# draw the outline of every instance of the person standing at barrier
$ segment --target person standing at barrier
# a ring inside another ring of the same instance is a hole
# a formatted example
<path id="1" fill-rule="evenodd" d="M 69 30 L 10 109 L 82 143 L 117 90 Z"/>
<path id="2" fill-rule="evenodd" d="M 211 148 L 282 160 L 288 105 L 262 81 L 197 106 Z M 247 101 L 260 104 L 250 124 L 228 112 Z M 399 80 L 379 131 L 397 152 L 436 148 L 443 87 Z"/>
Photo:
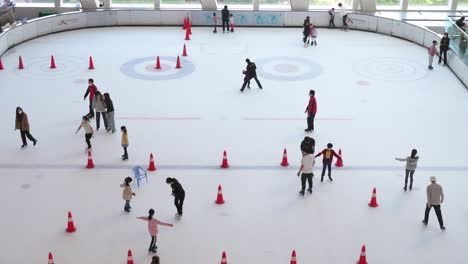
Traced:
<path id="1" fill-rule="evenodd" d="M 444 62 L 444 66 L 448 65 L 447 64 L 447 52 L 450 48 L 450 38 L 448 37 L 448 33 L 444 33 L 440 43 L 440 54 L 438 64 L 441 64 L 442 58 L 443 56 Z"/>
<path id="2" fill-rule="evenodd" d="M 343 3 L 339 3 L 338 5 L 340 8 L 340 15 L 342 18 L 343 25 L 343 29 L 346 30 L 348 29 L 347 18 L 348 20 L 348 15 L 346 9 L 342 4 Z"/>
<path id="3" fill-rule="evenodd" d="M 304 47 L 308 47 L 307 46 L 306 42 L 310 32 L 310 18 L 308 15 L 304 21 L 303 26 L 303 39 Z"/>
<path id="4" fill-rule="evenodd" d="M 425 211 L 425 215 L 423 220 L 423 224 L 427 226 L 429 217 L 429 214 L 432 207 L 434 207 L 438 220 L 441 230 L 445 230 L 441 210 L 441 203 L 443 203 L 444 199 L 444 195 L 442 187 L 440 185 L 436 183 L 436 177 L 431 175 L 430 179 L 431 183 L 427 188 L 427 202 Z"/>
<path id="5" fill-rule="evenodd" d="M 225 5 L 221 12 L 222 14 L 222 24 L 223 32 L 224 34 L 226 29 L 229 34 L 229 12 L 228 7 L 229 6 Z"/>
<path id="6" fill-rule="evenodd" d="M 433 61 L 433 59 L 435 55 L 441 56 L 440 55 L 436 49 L 437 41 L 434 40 L 432 43 L 432 46 L 428 48 L 429 62 L 428 68 L 431 70 L 433 70 L 433 65 L 432 67 Z"/>
<path id="7" fill-rule="evenodd" d="M 336 27 L 334 22 L 335 16 L 335 10 L 336 9 L 332 8 L 328 11 L 329 15 L 329 27 L 327 28 L 334 28 Z"/>

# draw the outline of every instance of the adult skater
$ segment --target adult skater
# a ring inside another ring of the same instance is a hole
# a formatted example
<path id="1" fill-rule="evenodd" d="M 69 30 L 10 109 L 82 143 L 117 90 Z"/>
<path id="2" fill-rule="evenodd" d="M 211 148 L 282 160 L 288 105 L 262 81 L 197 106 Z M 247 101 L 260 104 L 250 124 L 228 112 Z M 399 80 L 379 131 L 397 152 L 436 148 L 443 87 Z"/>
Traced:
<path id="1" fill-rule="evenodd" d="M 315 92 L 314 90 L 310 90 L 309 93 L 309 102 L 306 108 L 305 113 L 307 113 L 307 124 L 308 126 L 306 130 L 305 128 L 305 132 L 310 132 L 314 130 L 314 121 L 317 110 L 317 102 L 315 96 Z"/>
<path id="2" fill-rule="evenodd" d="M 160 264 L 160 261 L 159 256 L 154 256 L 153 255 L 151 264 Z"/>
<path id="3" fill-rule="evenodd" d="M 113 102 L 109 94 L 110 93 L 104 93 L 104 101 L 106 109 L 107 112 L 106 112 L 108 123 L 108 125 L 107 132 L 111 132 L 113 133 L 116 131 L 115 124 L 114 109 Z"/>
<path id="4" fill-rule="evenodd" d="M 103 120 L 106 131 L 108 128 L 108 124 L 106 114 L 106 109 L 103 95 L 98 91 L 96 91 L 94 95 L 93 104 L 93 109 L 95 109 L 96 119 L 96 130 L 99 130 L 100 126 L 100 120 L 101 114 L 103 119 Z"/>
<path id="5" fill-rule="evenodd" d="M 21 140 L 22 138 L 22 144 L 21 148 L 23 148 L 27 146 L 26 136 L 31 142 L 32 140 L 34 147 L 37 143 L 37 140 L 30 134 L 29 129 L 30 131 L 30 126 L 28 121 L 28 117 L 21 107 L 17 107 L 16 110 L 15 126 L 15 130 L 20 130 Z"/>
<path id="6" fill-rule="evenodd" d="M 441 64 L 442 60 L 442 57 L 444 57 L 444 66 L 448 65 L 447 64 L 447 52 L 450 48 L 450 39 L 447 32 L 446 31 L 441 39 L 440 46 L 439 59 L 438 64 Z"/>
<path id="7" fill-rule="evenodd" d="M 154 216 L 155 211 L 152 209 L 149 210 L 149 214 L 146 218 L 145 216 L 137 217 L 137 219 L 143 220 L 148 222 L 148 230 L 150 234 L 151 238 L 151 244 L 150 242 L 149 252 L 151 252 L 156 253 L 157 251 L 157 246 L 156 246 L 158 230 L 158 225 L 160 225 L 172 227 L 174 225 L 167 223 L 163 222 L 156 219 Z"/>
<path id="8" fill-rule="evenodd" d="M 306 44 L 306 42 L 310 32 L 310 18 L 308 15 L 304 21 L 303 26 L 303 34 L 304 38 L 303 36 L 304 47 L 308 46 Z"/>
<path id="9" fill-rule="evenodd" d="M 330 181 L 334 181 L 333 180 L 331 176 L 331 165 L 333 161 L 333 157 L 336 157 L 337 159 L 341 159 L 341 156 L 338 155 L 332 148 L 333 148 L 333 144 L 332 143 L 328 143 L 326 149 L 322 150 L 323 151 L 314 156 L 316 157 L 320 157 L 319 156 L 323 155 L 322 162 L 323 165 L 321 177 L 321 182 L 323 182 L 324 176 L 327 169 L 328 169 L 328 176 Z"/>
<path id="10" fill-rule="evenodd" d="M 444 195 L 442 187 L 438 184 L 436 183 L 436 179 L 435 175 L 430 177 L 431 184 L 427 186 L 427 201 L 423 223 L 423 224 L 427 226 L 429 217 L 429 214 L 432 207 L 434 207 L 438 220 L 441 229 L 445 231 L 444 223 L 443 225 L 443 220 L 440 207 L 444 200 Z"/>
<path id="11" fill-rule="evenodd" d="M 229 34 L 229 12 L 228 7 L 229 6 L 225 5 L 221 12 L 222 16 L 222 23 L 223 33 L 225 33 L 225 28 Z"/>
<path id="12" fill-rule="evenodd" d="M 348 20 L 348 15 L 346 9 L 342 4 L 343 3 L 339 3 L 338 5 L 340 8 L 340 15 L 342 18 L 343 25 L 343 29 L 346 30 L 348 29 L 347 18 Z"/>
<path id="13" fill-rule="evenodd" d="M 419 156 L 417 156 L 417 150 L 412 148 L 411 155 L 405 158 L 395 158 L 396 160 L 401 161 L 405 161 L 406 163 L 405 176 L 405 180 L 404 191 L 407 191 L 407 189 L 408 175 L 410 178 L 410 182 L 409 189 L 411 192 L 413 183 L 413 177 L 419 158 Z"/>
<path id="14" fill-rule="evenodd" d="M 310 154 L 314 154 L 315 146 L 315 140 L 312 138 L 307 136 L 306 135 L 301 143 L 300 148 L 302 152 L 305 152 Z"/>
<path id="15" fill-rule="evenodd" d="M 83 116 L 82 119 L 82 121 L 75 134 L 77 134 L 80 129 L 83 128 L 85 131 L 85 140 L 87 144 L 87 151 L 89 151 L 93 148 L 92 147 L 90 139 L 92 138 L 93 133 L 93 129 L 90 123 L 90 121 L 88 117 L 87 116 Z"/>
<path id="16" fill-rule="evenodd" d="M 308 191 L 311 195 L 312 193 L 313 181 L 313 167 L 315 163 L 315 159 L 313 154 L 310 154 L 306 152 L 302 152 L 301 166 L 297 174 L 297 176 L 301 176 L 301 189 L 300 194 L 304 196 L 305 192 L 306 181 L 308 181 L 309 186 Z"/>
<path id="17" fill-rule="evenodd" d="M 177 215 L 182 217 L 183 213 L 183 205 L 185 197 L 185 192 L 183 188 L 177 179 L 168 177 L 165 182 L 170 185 L 172 189 L 172 194 L 174 197 L 174 203 L 177 209 Z"/>
<path id="18" fill-rule="evenodd" d="M 97 87 L 95 86 L 94 81 L 93 79 L 88 79 L 88 87 L 84 96 L 84 99 L 85 101 L 89 94 L 89 113 L 86 115 L 90 118 L 94 118 L 94 111 L 92 105 L 94 98 L 95 92 L 97 91 Z"/>
<path id="19" fill-rule="evenodd" d="M 245 75 L 244 80 L 244 82 L 240 91 L 243 92 L 246 86 L 250 81 L 252 78 L 255 79 L 255 80 L 257 84 L 260 89 L 263 89 L 261 84 L 257 77 L 256 68 L 256 67 L 255 63 L 250 61 L 251 60 L 247 58 L 246 61 L 247 64 L 246 69 L 243 73 Z"/>

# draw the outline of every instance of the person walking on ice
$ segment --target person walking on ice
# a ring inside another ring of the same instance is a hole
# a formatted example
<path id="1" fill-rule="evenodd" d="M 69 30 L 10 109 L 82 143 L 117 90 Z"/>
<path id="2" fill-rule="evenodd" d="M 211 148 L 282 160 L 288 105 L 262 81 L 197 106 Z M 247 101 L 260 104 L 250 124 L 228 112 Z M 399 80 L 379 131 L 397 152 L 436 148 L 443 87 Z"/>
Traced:
<path id="1" fill-rule="evenodd" d="M 309 93 L 309 102 L 306 108 L 305 113 L 307 113 L 307 129 L 305 129 L 305 132 L 310 132 L 314 130 L 314 121 L 317 110 L 317 102 L 315 96 L 315 92 L 314 90 L 310 90 Z"/>
<path id="2" fill-rule="evenodd" d="M 172 189 L 172 194 L 174 197 L 174 203 L 176 207 L 178 216 L 182 216 L 183 214 L 183 205 L 185 197 L 185 191 L 182 186 L 177 179 L 168 177 L 165 182 L 170 185 Z"/>
<path id="3" fill-rule="evenodd" d="M 427 226 L 429 218 L 429 214 L 432 207 L 434 207 L 436 214 L 441 230 L 445 230 L 446 229 L 443 223 L 442 213 L 441 212 L 441 204 L 443 203 L 444 199 L 444 195 L 442 187 L 438 184 L 436 183 L 436 179 L 437 180 L 435 176 L 431 176 L 430 178 L 431 184 L 427 186 L 427 202 L 425 211 L 425 215 L 423 220 L 423 224 Z"/>
<path id="4" fill-rule="evenodd" d="M 327 149 L 321 150 L 323 151 L 319 153 L 314 157 L 318 157 L 322 155 L 323 155 L 323 157 L 322 161 L 323 165 L 321 177 L 321 182 L 323 182 L 324 176 L 327 169 L 328 169 L 328 176 L 330 181 L 334 181 L 333 180 L 331 176 L 331 166 L 333 161 L 333 157 L 336 157 L 337 159 L 341 159 L 341 156 L 338 155 L 332 148 L 333 148 L 333 144 L 332 143 L 328 143 L 327 145 Z"/>
<path id="5" fill-rule="evenodd" d="M 131 177 L 127 177 L 124 179 L 124 183 L 119 186 L 123 188 L 123 199 L 125 200 L 124 211 L 129 213 L 131 208 L 130 203 L 130 201 L 135 194 L 132 190 L 131 186 L 130 185 L 132 181 L 133 181 Z"/>
<path id="6" fill-rule="evenodd" d="M 149 209 L 149 214 L 146 218 L 146 216 L 137 217 L 137 219 L 143 220 L 148 222 L 148 230 L 150 234 L 151 238 L 151 242 L 148 250 L 151 252 L 156 253 L 157 251 L 157 246 L 156 246 L 158 230 L 158 225 L 168 226 L 170 227 L 174 226 L 172 224 L 163 222 L 158 220 L 154 217 L 154 213 L 155 213 L 154 209 Z"/>
<path id="7" fill-rule="evenodd" d="M 90 123 L 90 121 L 88 117 L 87 116 L 83 116 L 82 119 L 82 121 L 80 125 L 76 131 L 75 134 L 77 134 L 80 129 L 83 128 L 85 131 L 85 140 L 87 144 L 87 149 L 85 150 L 89 151 L 93 148 L 92 147 L 90 139 L 92 138 L 93 134 L 93 129 Z"/>
<path id="8" fill-rule="evenodd" d="M 409 188 L 410 192 L 412 190 L 413 182 L 413 176 L 415 172 L 419 158 L 419 156 L 417 156 L 417 150 L 412 148 L 411 155 L 405 158 L 395 158 L 396 160 L 401 161 L 405 161 L 406 163 L 405 176 L 405 180 L 404 191 L 408 191 L 407 190 L 408 177 L 410 177 L 410 183 Z"/>
<path id="9" fill-rule="evenodd" d="M 37 143 L 37 141 L 30 133 L 30 127 L 27 114 L 25 113 L 21 107 L 17 107 L 16 110 L 15 126 L 15 130 L 20 130 L 21 140 L 22 138 L 22 144 L 21 148 L 23 148 L 27 146 L 26 136 L 31 142 L 32 140 L 34 147 Z"/>
<path id="10" fill-rule="evenodd" d="M 306 182 L 307 180 L 309 186 L 308 191 L 311 195 L 312 193 L 313 181 L 313 167 L 315 163 L 315 159 L 313 154 L 310 154 L 306 152 L 302 151 L 303 156 L 301 160 L 301 166 L 297 174 L 297 176 L 301 176 L 301 189 L 300 194 L 303 195 L 305 194 L 305 190 Z"/>

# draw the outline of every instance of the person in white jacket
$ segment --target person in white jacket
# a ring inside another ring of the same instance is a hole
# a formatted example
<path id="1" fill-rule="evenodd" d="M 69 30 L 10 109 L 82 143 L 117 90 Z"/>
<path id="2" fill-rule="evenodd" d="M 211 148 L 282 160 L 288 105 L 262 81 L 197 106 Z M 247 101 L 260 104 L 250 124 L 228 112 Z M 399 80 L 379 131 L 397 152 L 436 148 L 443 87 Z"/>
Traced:
<path id="1" fill-rule="evenodd" d="M 342 17 L 343 25 L 343 29 L 348 29 L 347 18 L 348 20 L 348 15 L 346 9 L 342 4 L 343 3 L 339 3 L 338 5 L 340 8 L 340 16 Z"/>
<path id="2" fill-rule="evenodd" d="M 411 192 L 413 183 L 413 177 L 419 158 L 419 156 L 417 156 L 417 150 L 413 149 L 411 153 L 411 156 L 409 156 L 405 158 L 395 158 L 396 160 L 401 161 L 406 161 L 405 180 L 404 191 L 407 191 L 408 176 L 410 176 L 410 182 L 409 189 Z"/>

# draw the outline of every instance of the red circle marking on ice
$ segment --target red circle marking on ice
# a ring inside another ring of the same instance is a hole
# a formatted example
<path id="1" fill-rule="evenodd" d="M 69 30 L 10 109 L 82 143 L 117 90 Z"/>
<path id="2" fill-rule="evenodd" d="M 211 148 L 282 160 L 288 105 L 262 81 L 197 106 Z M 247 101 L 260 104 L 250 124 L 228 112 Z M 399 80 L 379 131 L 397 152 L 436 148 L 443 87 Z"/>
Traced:
<path id="1" fill-rule="evenodd" d="M 155 69 L 155 65 L 154 64 L 150 64 L 145 67 L 146 72 L 147 71 L 152 72 L 165 72 L 170 70 L 171 68 L 171 66 L 166 64 L 161 64 L 161 69 Z"/>
<path id="2" fill-rule="evenodd" d="M 273 65 L 273 69 L 278 72 L 287 73 L 297 72 L 299 69 L 299 67 L 295 65 L 291 64 L 278 64 L 274 66 Z"/>

